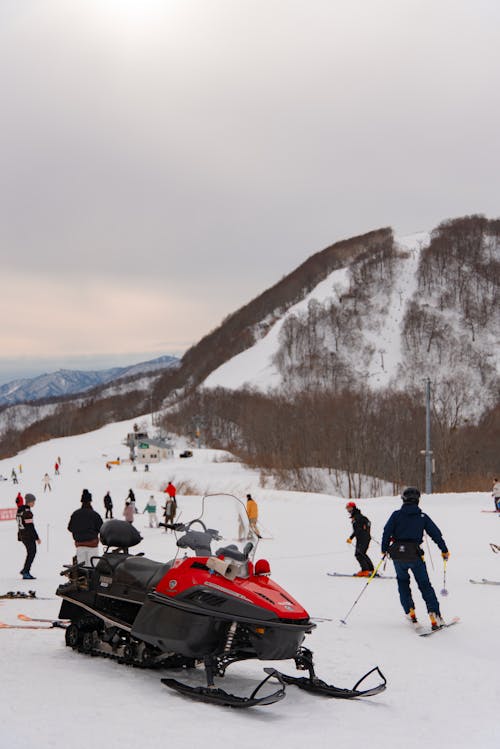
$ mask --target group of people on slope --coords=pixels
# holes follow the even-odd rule
[[[77,563],[89,567],[99,545],[99,534],[104,521],[101,516],[92,506],[92,494],[85,488],[81,496],[81,507],[72,513],[67,527],[75,542]],[[16,498],[17,512],[18,540],[22,542],[26,549],[26,559],[20,574],[27,580],[37,579],[31,575],[31,567],[36,554],[36,545],[41,542],[34,524],[33,509],[36,499],[33,494],[27,493],[24,498],[19,491]],[[177,510],[176,487],[170,480],[163,492],[167,495],[163,509],[164,524],[158,523],[156,498],[151,494],[143,511],[149,515],[149,528],[174,522]],[[257,526],[258,510],[256,501],[248,494],[247,499],[247,510],[250,526],[260,538]],[[126,521],[132,523],[137,512],[135,505],[135,493],[130,489],[126,499],[123,515]],[[104,497],[104,504],[106,511],[106,519],[113,519],[113,503],[109,490]]]
[[[443,624],[439,602],[429,578],[421,546],[424,532],[436,543],[444,560],[448,560],[449,552],[440,530],[427,514],[421,511],[419,505],[421,494],[417,487],[407,487],[401,495],[403,504],[400,509],[392,513],[384,527],[381,544],[382,557],[388,556],[392,559],[396,574],[400,602],[408,618],[413,622],[417,622],[414,599],[412,595],[410,581],[410,570],[413,575],[426,605],[432,628],[437,628]],[[347,540],[349,544],[356,538],[355,556],[362,568],[355,576],[371,577],[376,571],[367,553],[371,538],[370,522],[361,512],[354,502],[348,502],[346,508],[352,520],[353,531]]]
[[[442,623],[439,601],[429,578],[421,546],[424,532],[436,543],[445,561],[449,559],[449,551],[440,530],[430,517],[419,508],[421,494],[417,487],[408,487],[401,493],[402,507],[391,514],[384,527],[381,544],[382,558],[389,556],[394,562],[400,601],[407,617],[416,623],[415,605],[410,586],[410,571],[414,577],[426,605],[432,627],[439,627]],[[75,542],[77,562],[89,566],[99,544],[99,533],[104,520],[92,507],[92,494],[84,488],[81,498],[81,507],[72,513],[68,526]],[[36,499],[33,494],[27,493],[23,499],[19,492],[16,499],[17,509],[18,539],[26,546],[26,558],[21,573],[24,579],[35,579],[31,574],[31,566],[36,554],[36,544],[41,543],[34,524],[33,509]],[[371,577],[376,570],[367,552],[371,539],[371,523],[353,501],[345,504],[352,523],[352,532],[347,540],[348,544],[356,541],[355,556],[361,567],[356,576]],[[165,525],[174,521],[177,510],[176,489],[171,480],[163,492],[167,494],[164,510]],[[247,493],[246,508],[251,530],[261,539],[257,524],[259,507],[251,495]],[[158,527],[156,498],[151,494],[143,512],[148,514],[150,527]],[[136,513],[134,492],[130,488],[123,513],[125,520],[132,523]],[[104,498],[106,517],[113,518],[111,497],[108,491]]]

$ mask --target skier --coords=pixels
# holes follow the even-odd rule
[[[18,493],[15,500],[16,505],[18,509],[24,505],[24,499],[19,491]]]
[[[96,550],[99,544],[99,532],[103,522],[102,517],[91,507],[92,496],[88,490],[84,488],[81,498],[81,508],[72,512],[67,529],[72,533],[76,548],[77,563],[89,567],[91,566],[91,558],[99,553]]]
[[[151,494],[148,502],[143,512],[143,514],[147,512],[149,519],[149,527],[158,527],[157,509],[157,505],[155,497]]]
[[[15,469],[13,468],[11,472],[11,477],[13,484],[18,484],[18,478]]]
[[[258,514],[258,506],[256,502],[252,497],[251,494],[246,494],[246,509],[249,520],[250,528],[260,540],[262,537],[259,530],[257,526]]]
[[[123,513],[122,513],[126,521],[132,524],[133,523],[134,515],[134,503],[132,503],[128,498],[125,503],[125,507],[124,508]]]
[[[500,513],[500,482],[498,478],[494,478],[494,481],[492,489],[492,494],[496,511]]]
[[[370,530],[371,524],[367,517],[364,516],[354,502],[351,501],[346,504],[346,508],[352,520],[353,532],[347,539],[347,543],[351,544],[353,539],[356,538],[355,557],[360,564],[361,570],[353,576],[368,577],[372,574],[374,567],[372,562],[367,553],[371,538]]]
[[[47,489],[51,492],[51,487],[50,478],[48,473],[45,473],[42,482],[44,490],[44,493]]]
[[[432,629],[437,629],[444,624],[440,611],[439,602],[429,579],[421,547],[424,530],[440,549],[444,560],[449,559],[449,552],[440,530],[429,517],[419,509],[420,491],[415,487],[406,487],[401,496],[403,503],[402,507],[391,515],[384,528],[381,546],[383,555],[388,554],[393,561],[396,573],[400,600],[406,615],[413,623],[417,622],[414,603],[411,591],[409,571],[411,570],[425,602],[431,623]]]
[[[176,498],[176,488],[170,480],[167,486],[164,491],[164,493],[168,493],[169,497],[175,500]]]
[[[25,504],[19,507],[16,516],[18,528],[18,540],[24,544],[27,553],[23,568],[20,572],[23,579],[28,580],[36,579],[30,572],[33,561],[36,555],[36,544],[40,544],[41,542],[34,525],[32,509],[36,500],[35,496],[28,492],[25,497]]]
[[[55,475],[59,475],[59,464],[56,460],[54,467],[54,471]]]
[[[128,495],[127,496],[126,501],[129,501],[132,506],[133,515],[134,514],[138,514],[138,511],[136,507],[136,500],[135,495],[132,489],[129,489]]]
[[[105,510],[106,510],[105,519],[113,519],[113,504],[109,489],[103,499]]]
[[[177,511],[177,504],[175,496],[169,496],[166,500],[165,505],[162,509],[164,510],[164,522],[165,524],[174,522]],[[165,527],[165,532],[169,531]]]

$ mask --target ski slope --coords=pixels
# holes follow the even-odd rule
[[[94,508],[103,514],[102,499],[108,488],[115,503],[115,517],[120,517],[129,487],[134,489],[140,511],[150,493],[159,493],[170,479],[179,485],[188,481],[200,491],[235,491],[240,497],[250,490],[259,503],[261,525],[268,539],[261,541],[256,557],[269,558],[273,577],[307,608],[311,616],[327,618],[304,643],[314,651],[319,677],[340,687],[350,687],[367,671],[378,664],[389,682],[386,693],[362,700],[344,701],[313,696],[290,686],[282,703],[241,711],[193,702],[164,688],[159,679],[167,673],[137,670],[100,658],[90,658],[65,648],[63,631],[0,630],[0,651],[2,656],[0,713],[2,749],[117,747],[125,749],[208,745],[250,747],[285,746],[290,749],[362,746],[367,749],[434,747],[493,749],[500,745],[500,729],[496,709],[500,695],[497,653],[500,587],[469,584],[469,578],[500,580],[500,556],[492,553],[488,543],[500,543],[499,516],[481,511],[493,507],[489,493],[424,496],[421,504],[442,530],[451,552],[447,570],[447,597],[441,597],[443,617],[461,616],[460,624],[426,639],[417,636],[403,617],[394,580],[373,580],[328,577],[326,571],[355,572],[354,548],[345,543],[351,529],[343,498],[259,489],[258,474],[212,450],[193,450],[194,457],[183,461],[176,456],[186,446],[180,442],[174,459],[134,473],[128,463],[106,471],[105,461],[129,454],[121,442],[133,423],[112,424],[96,432],[37,445],[10,460],[0,461],[0,474],[7,476],[22,463],[21,483],[0,482],[0,507],[13,506],[17,490],[36,494],[35,523],[42,540],[32,569],[37,581],[22,581],[18,572],[24,560],[24,547],[16,541],[15,521],[0,522],[0,591],[33,589],[52,600],[0,601],[0,620],[14,625],[20,612],[34,617],[57,617],[60,603],[54,597],[63,564],[70,561],[75,547],[65,526],[85,487],[94,495]],[[137,550],[161,562],[175,555],[174,536],[146,527],[146,515],[138,515],[136,524],[145,538]],[[228,690],[249,694],[269,663],[253,661],[231,666],[223,683]],[[358,504],[371,520],[374,539],[380,540],[384,522],[400,502],[396,496],[361,500]],[[437,592],[443,587],[443,564],[437,548],[430,541],[426,560]],[[46,470],[52,477],[55,458],[62,457],[61,475],[52,478],[52,492],[43,493],[41,480]],[[178,493],[180,519],[187,519],[195,498]],[[415,588],[417,615],[426,623],[424,604]],[[203,673],[176,675],[193,683],[202,683]],[[373,540],[369,552],[375,564],[380,560],[379,545]],[[296,673],[292,662],[274,663],[287,673]],[[343,626],[341,622],[362,590],[362,595]],[[390,561],[385,574],[393,574]]]

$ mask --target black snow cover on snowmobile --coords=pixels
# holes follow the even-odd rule
[[[138,544],[142,541],[142,537],[138,530],[129,522],[116,519],[112,519],[105,522],[102,526],[100,532],[100,538],[103,545],[108,547],[129,548]]]

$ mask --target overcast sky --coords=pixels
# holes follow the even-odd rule
[[[127,363],[165,353],[180,353],[220,323],[224,317],[280,279],[313,253],[338,240],[390,224],[400,235],[431,228],[445,218],[479,212],[491,217],[500,216],[500,2],[493,0],[97,0],[0,0],[0,254],[1,258],[0,329],[0,378],[24,368],[77,363]]]

